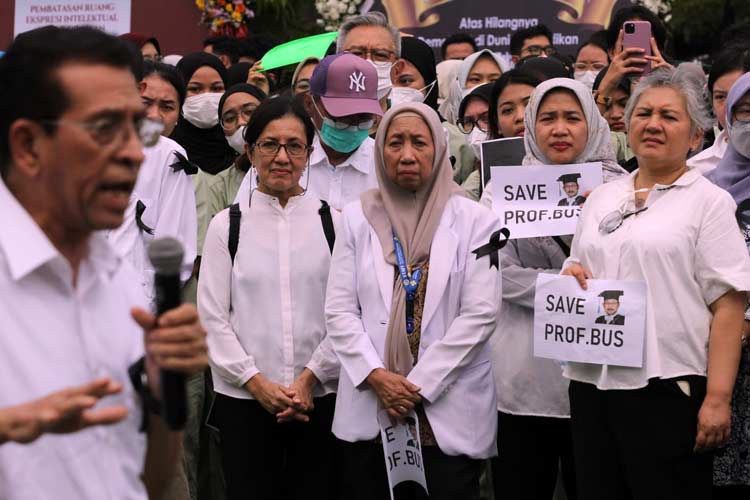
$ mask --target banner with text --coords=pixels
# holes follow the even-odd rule
[[[534,327],[534,356],[566,361],[634,367],[642,367],[646,324],[646,311],[647,289],[645,282],[637,281],[602,280],[591,279],[587,281],[589,290],[583,290],[574,277],[540,273],[536,285]]]
[[[101,2],[74,0],[15,0],[14,36],[46,25],[69,26],[89,25],[115,35],[129,32],[131,28],[131,0],[99,1]]]
[[[510,39],[513,33],[519,30],[543,24],[549,28],[553,35],[552,44],[563,53],[574,55],[578,46],[587,41],[591,34],[608,27],[613,13],[620,8],[632,5],[632,0],[527,0],[523,2],[486,2],[463,0],[364,0],[361,11],[378,10],[386,13],[390,23],[402,31],[419,37],[435,50],[436,57],[440,58],[440,48],[445,39],[452,34],[459,32],[467,33],[474,37],[479,49],[486,48],[502,54],[509,54]]]
[[[600,162],[579,164],[557,165],[493,166],[491,170],[493,197],[493,208],[498,215],[503,226],[510,229],[510,239],[574,234],[581,207],[588,193],[602,183],[602,167]]]
[[[418,418],[415,412],[411,411],[403,420],[391,419],[386,409],[378,412],[378,418],[385,457],[391,500],[394,500],[394,490],[399,484],[409,481],[417,483],[428,493],[422,457]]]

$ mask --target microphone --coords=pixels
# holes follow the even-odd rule
[[[170,310],[180,306],[182,302],[180,273],[184,254],[182,244],[176,239],[169,237],[154,239],[148,248],[148,255],[155,272],[155,293],[156,313],[157,317]],[[160,375],[163,417],[169,429],[174,430],[183,429],[186,423],[188,410],[187,406],[186,379],[184,374],[169,370],[161,370]]]

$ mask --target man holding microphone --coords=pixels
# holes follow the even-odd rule
[[[0,490],[4,499],[157,499],[180,461],[182,432],[169,430],[161,416],[160,370],[188,374],[202,370],[207,363],[205,336],[194,306],[182,305],[156,317],[143,309],[147,305],[137,274],[105,241],[102,231],[120,226],[143,158],[143,146],[158,138],[160,126],[147,120],[136,85],[140,62],[126,43],[95,29],[46,27],[18,36],[0,62],[0,211],[3,223],[0,233],[0,376],[3,386],[0,395],[0,417],[9,414],[32,422],[32,432],[2,436],[4,440],[29,441],[44,431],[67,433],[58,435],[46,434],[26,446],[8,441],[0,447]]]

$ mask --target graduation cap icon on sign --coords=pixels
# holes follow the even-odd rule
[[[568,173],[570,174],[565,174],[560,176],[557,180],[559,182],[564,183],[562,184],[569,183],[573,183],[573,182],[577,183],[579,178],[581,177],[581,174],[577,173]]]
[[[619,300],[622,295],[624,295],[624,292],[619,290],[608,290],[600,293],[598,297],[602,297],[603,300]]]

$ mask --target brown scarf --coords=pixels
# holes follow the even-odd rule
[[[454,182],[445,133],[438,116],[430,107],[421,103],[408,103],[391,108],[383,117],[377,131],[375,149],[375,165],[379,188],[367,191],[361,195],[361,199],[364,215],[377,234],[386,261],[393,266],[397,264],[393,244],[393,231],[397,235],[404,251],[407,265],[411,271],[429,262],[431,244],[448,200],[454,195],[463,195],[462,189]],[[387,177],[383,154],[386,137],[393,119],[405,113],[420,116],[431,130],[434,146],[434,157],[432,174],[417,192],[405,191]],[[399,280],[395,280],[385,347],[385,363],[388,370],[406,376],[412,368],[413,360],[407,338],[405,316],[406,292]]]

